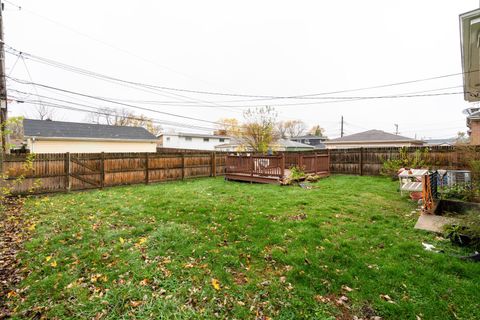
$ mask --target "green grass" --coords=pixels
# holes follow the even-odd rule
[[[380,177],[333,176],[315,184],[318,188],[310,190],[293,187],[227,182],[220,178],[203,179],[146,186],[120,187],[97,191],[28,199],[26,206],[27,213],[36,224],[32,239],[27,243],[22,258],[23,268],[30,273],[19,287],[21,294],[12,298],[18,318],[44,315],[50,318],[157,319],[226,318],[293,319],[306,318],[323,319],[362,317],[375,314],[387,319],[475,319],[480,311],[480,264],[463,261],[448,255],[423,251],[422,241],[449,248],[449,244],[430,234],[413,229],[417,216],[414,204],[398,194],[396,183]],[[344,294],[348,300],[343,306],[335,303]],[[221,288],[213,288],[212,279],[218,280]],[[388,295],[392,301],[387,301],[380,295]]]

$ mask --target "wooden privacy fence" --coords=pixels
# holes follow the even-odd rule
[[[5,155],[4,162],[4,172],[7,177],[7,183],[11,185],[13,194],[46,193],[100,188],[121,185],[170,181],[198,177],[205,177],[223,175],[225,166],[225,157],[217,157],[216,153],[188,154],[129,153],[90,153],[82,154],[66,153],[64,154],[36,154],[30,169],[25,169],[27,155]],[[16,179],[20,176],[24,176],[20,183],[16,183]]]
[[[386,160],[401,159],[401,148],[397,147],[383,147],[381,148],[362,148],[340,149],[332,149],[328,150],[330,157],[330,168],[332,173],[369,175],[380,175],[383,164]],[[473,147],[433,146],[432,146],[430,147],[407,147],[403,149],[409,157],[413,157],[417,151],[422,152],[422,156],[427,166],[433,169],[448,169],[452,170],[461,169],[469,169],[469,160],[474,159],[480,160],[480,149]]]
[[[232,157],[224,153],[207,152],[199,153],[145,153],[45,154],[36,154],[30,170],[24,170],[25,163],[29,155],[24,154],[9,154],[4,157],[4,174],[8,176],[6,184],[11,184],[15,194],[60,192],[68,191],[99,188],[120,185],[169,181],[198,177],[225,175],[227,156],[238,173],[283,177],[285,170],[297,165],[307,172],[316,172],[327,171],[328,165],[331,173],[370,175],[379,175],[384,162],[391,159],[399,159],[401,155],[399,147],[391,148],[362,148],[321,150],[314,152],[287,152],[272,156],[253,156],[251,161],[246,155]],[[431,168],[456,169],[468,169],[468,161],[473,158],[480,160],[480,148],[432,147],[409,147],[404,150],[410,157],[418,150],[428,150],[424,153],[425,161]],[[18,176],[25,176],[21,183],[14,183]]]

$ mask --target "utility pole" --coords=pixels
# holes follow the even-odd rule
[[[397,136],[399,134],[398,127],[400,126],[398,124],[394,124],[395,128],[396,128],[395,133]]]
[[[345,136],[344,135],[344,123],[343,114],[341,117],[341,137]]]
[[[3,15],[4,3],[1,3],[0,6],[0,124],[1,136],[0,169],[0,173],[3,173],[3,162],[4,154],[7,150],[7,137],[6,132],[7,110],[7,93],[6,82],[5,61],[4,40],[3,19]]]

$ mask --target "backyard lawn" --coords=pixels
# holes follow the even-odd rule
[[[378,316],[384,319],[478,319],[480,312],[480,263],[466,262],[447,254],[424,251],[422,241],[451,250],[450,244],[434,235],[412,229],[418,216],[415,204],[400,196],[395,182],[379,177],[333,176],[315,183],[315,189],[229,182],[217,177],[145,186],[141,185],[28,199],[25,208],[32,234],[21,256],[22,269],[29,274],[8,298],[16,318],[105,319],[190,319],[194,318],[265,319],[351,319],[355,316],[366,320]]]

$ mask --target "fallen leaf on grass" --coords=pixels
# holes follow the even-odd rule
[[[142,280],[141,279],[140,284],[142,286],[147,286],[149,282],[150,281],[146,278]]]
[[[324,303],[329,302],[329,299],[321,295],[316,295],[315,294],[314,299],[318,302]]]
[[[57,267],[57,263],[58,262],[55,261],[51,262],[50,266],[51,264],[51,268],[52,266],[53,268]]]
[[[338,305],[342,305],[349,301],[348,297],[344,296],[342,296],[338,299],[337,298],[336,304]]]
[[[221,290],[220,283],[217,279],[213,278],[211,279],[211,283],[213,287],[216,290],[220,290],[220,288]]]
[[[141,237],[137,243],[137,245],[141,245],[145,243],[146,243],[147,239],[146,237],[142,237],[142,239]]]
[[[342,285],[342,290],[349,292],[353,291],[353,289],[345,285]]]
[[[125,242],[125,240],[121,237],[120,236],[119,240],[121,244],[124,244]]]
[[[129,305],[133,307],[137,307],[141,305],[142,305],[143,302],[141,301],[130,301]]]
[[[48,256],[45,258],[46,262],[49,262],[51,260],[52,256]]]
[[[380,297],[381,299],[390,303],[395,303],[389,295],[385,295],[381,294]]]

